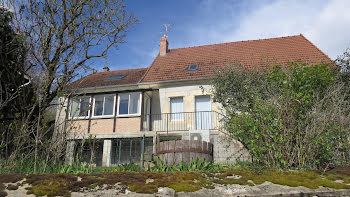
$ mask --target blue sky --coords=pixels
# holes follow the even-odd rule
[[[169,48],[177,48],[243,40],[249,40],[302,34],[311,41],[331,58],[334,59],[350,46],[350,1],[346,0],[252,0],[179,0],[174,1],[168,0],[155,0],[139,1],[125,0],[126,9],[131,12],[140,20],[141,24],[136,24],[132,31],[127,34],[126,43],[120,45],[117,50],[111,49],[106,60],[95,61],[92,66],[99,71],[106,65],[113,70],[146,67],[151,64],[159,49],[159,41],[164,30],[162,24],[174,23],[168,34]]]

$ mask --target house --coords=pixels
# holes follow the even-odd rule
[[[82,146],[85,152],[85,159],[91,158],[93,153],[97,165],[115,165],[131,161],[140,161],[141,149],[145,152],[143,160],[149,160],[151,156],[157,153],[157,143],[167,138],[186,139],[201,139],[213,143],[213,156],[215,162],[223,162],[238,159],[248,159],[248,154],[240,142],[225,137],[221,128],[222,111],[219,104],[213,102],[210,93],[210,79],[215,76],[215,72],[229,65],[241,64],[247,68],[265,68],[276,65],[286,65],[290,62],[294,61],[311,64],[332,63],[331,59],[302,35],[294,36],[217,44],[175,49],[169,49],[169,45],[166,37],[161,37],[159,54],[148,68],[111,71],[105,66],[104,71],[94,73],[72,83],[71,87],[72,95],[60,98],[61,106],[57,111],[57,118],[56,123],[61,132],[66,132],[70,140],[67,147],[67,160],[71,161],[77,151],[77,144],[83,140],[88,141],[92,138],[96,139],[95,153],[91,152],[91,147]]]

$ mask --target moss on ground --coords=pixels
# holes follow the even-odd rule
[[[74,176],[70,174],[43,174],[41,175],[28,175],[26,178],[28,183],[32,185],[32,187],[28,188],[28,193],[32,193],[36,195],[37,196],[43,196],[47,195],[48,197],[55,196],[62,196],[66,197],[71,195],[71,190],[70,186],[75,182],[77,181],[77,177]]]
[[[30,175],[25,176],[27,183],[31,184],[31,187],[27,188],[29,194],[34,194],[37,196],[70,196],[71,192],[75,192],[79,191],[83,188],[93,189],[97,187],[102,187],[106,185],[111,186],[117,184],[128,186],[130,190],[139,193],[153,193],[157,192],[159,187],[168,187],[173,189],[177,192],[183,191],[188,192],[196,191],[202,188],[215,188],[213,183],[220,184],[225,184],[256,185],[261,184],[267,181],[277,184],[290,186],[292,187],[303,186],[311,189],[315,189],[321,186],[338,189],[350,189],[350,185],[344,184],[349,183],[350,177],[350,167],[345,167],[328,171],[323,175],[315,171],[292,171],[270,170],[265,170],[259,173],[253,172],[247,169],[234,169],[208,172],[208,171],[202,172],[198,171],[192,172],[169,172],[165,173],[143,172],[109,172],[90,174],[80,174],[76,175],[68,174],[52,174]],[[5,187],[3,183],[16,182],[23,179],[23,175],[6,176],[0,174],[0,197],[6,196]],[[337,183],[333,180],[343,180],[344,183]],[[82,178],[79,182],[77,177]]]

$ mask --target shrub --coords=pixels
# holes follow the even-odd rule
[[[291,64],[291,67],[274,67],[270,70],[260,71],[248,70],[238,66],[228,68],[225,72],[220,72],[213,82],[214,101],[221,103],[226,113],[224,120],[225,128],[247,148],[253,158],[254,163],[270,167],[285,168],[325,167],[339,165],[349,162],[350,106],[348,100],[349,87],[343,84],[349,83],[349,78],[339,77],[341,74],[326,65],[316,65],[312,66],[306,65]]]

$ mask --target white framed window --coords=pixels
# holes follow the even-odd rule
[[[69,118],[88,118],[90,114],[90,107],[91,97],[89,96],[79,96],[71,98],[70,102],[69,113]]]
[[[137,116],[141,115],[141,106],[142,96],[141,92],[132,92],[128,93],[124,93],[118,94],[118,109],[117,116]]]
[[[170,98],[170,121],[183,121],[184,119],[184,106],[183,97],[173,97],[175,98]]]
[[[115,100],[115,94],[107,94],[105,95],[96,95],[93,100],[93,106],[92,117],[109,117],[114,116]]]

